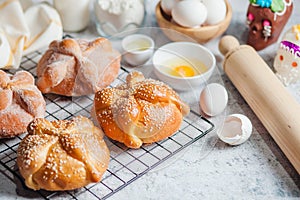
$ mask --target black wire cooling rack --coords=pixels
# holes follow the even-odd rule
[[[0,140],[0,172],[10,180],[16,184],[17,194],[23,197],[38,197],[46,199],[58,198],[63,199],[105,199],[116,193],[171,157],[201,138],[214,129],[214,125],[196,112],[192,110],[188,116],[184,118],[180,130],[170,137],[162,141],[150,145],[144,146],[137,150],[130,149],[119,143],[105,138],[107,144],[111,153],[110,163],[108,169],[104,175],[102,181],[98,183],[89,185],[77,190],[62,192],[50,192],[41,190],[34,192],[26,187],[16,165],[16,153],[18,146],[24,135],[19,136],[13,139],[4,139]],[[44,95],[47,105],[46,109],[47,111],[46,117],[48,120],[63,119],[68,119],[74,116],[81,115],[90,118],[90,112],[93,102],[93,96],[85,96],[73,98],[50,94]],[[25,70],[31,72],[36,78],[36,66],[38,61],[41,57],[43,52],[37,51],[23,58],[21,65],[20,70]],[[113,82],[111,86],[123,83],[130,69],[122,67],[117,79]]]

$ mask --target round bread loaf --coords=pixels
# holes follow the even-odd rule
[[[138,148],[144,143],[151,143],[159,141],[175,133],[179,128],[183,119],[183,117],[189,113],[189,106],[184,103],[181,100],[174,90],[165,84],[159,81],[151,79],[145,79],[142,73],[138,72],[131,72],[126,79],[126,83],[113,88],[106,88],[100,91],[95,94],[93,112],[99,123],[103,129],[105,134],[112,139],[120,142],[131,148]]]
[[[34,118],[40,118],[44,117],[45,113],[46,105],[45,101],[41,93],[38,89],[34,84],[34,80],[33,76],[29,73],[25,71],[18,71],[15,75],[11,75],[4,72],[5,71],[0,70],[0,138],[14,137],[21,134],[25,132],[28,125]]]
[[[113,49],[109,40],[104,38],[98,38],[90,42],[83,39],[73,39],[69,38],[61,41],[54,40],[50,45],[48,49],[39,61],[37,67],[37,77],[38,75],[37,85],[42,93],[54,93],[67,96],[77,96],[93,94],[97,91],[102,89],[109,85],[117,77],[120,66],[120,60],[121,58],[120,53]]]
[[[103,139],[103,132],[98,128],[87,118],[79,116],[69,120],[59,120],[50,122],[45,119],[36,119],[29,124],[28,129],[28,133],[20,144],[17,153],[17,162],[21,175],[24,177],[26,186],[35,190],[43,189],[51,191],[57,191],[70,190],[82,187],[90,183],[100,181],[103,174],[107,170],[109,159],[109,151]]]

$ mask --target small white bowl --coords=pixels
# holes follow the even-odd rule
[[[157,77],[161,80],[166,83],[174,89],[180,91],[184,91],[199,87],[206,82],[211,76],[214,70],[216,63],[215,57],[211,51],[205,47],[197,43],[187,42],[174,42],[165,45],[159,48],[154,54],[153,58],[154,72]],[[167,68],[166,63],[174,58],[174,60],[181,59],[187,61],[195,69],[193,70],[200,73],[191,77],[180,77],[169,74],[163,69]],[[201,72],[200,68],[199,63],[194,61],[199,61],[203,63],[207,68],[206,72]]]
[[[127,63],[133,66],[136,66],[141,65],[145,63],[149,60],[153,53],[154,49],[154,42],[152,38],[146,35],[140,34],[135,34],[127,36],[122,40],[122,48],[124,52],[123,57]]]

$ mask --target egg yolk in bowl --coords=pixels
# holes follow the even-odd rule
[[[191,77],[195,76],[196,73],[195,72],[193,68],[189,66],[183,65],[179,65],[181,66],[177,66],[171,69],[173,70],[170,70],[170,75],[181,77]]]
[[[161,68],[166,74],[177,77],[193,77],[205,72],[206,70],[207,72],[207,67],[200,61],[196,59],[170,59],[165,62]]]

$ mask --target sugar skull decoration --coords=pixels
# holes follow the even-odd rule
[[[281,42],[274,61],[274,69],[275,67],[277,77],[281,80],[284,85],[287,86],[300,80],[300,24],[298,25],[294,25],[291,29],[286,32]]]
[[[257,50],[261,50],[277,41],[281,32],[288,20],[292,12],[293,6],[293,0],[249,0],[250,2],[247,13],[247,23],[249,27],[249,33],[247,43],[253,47]]]

